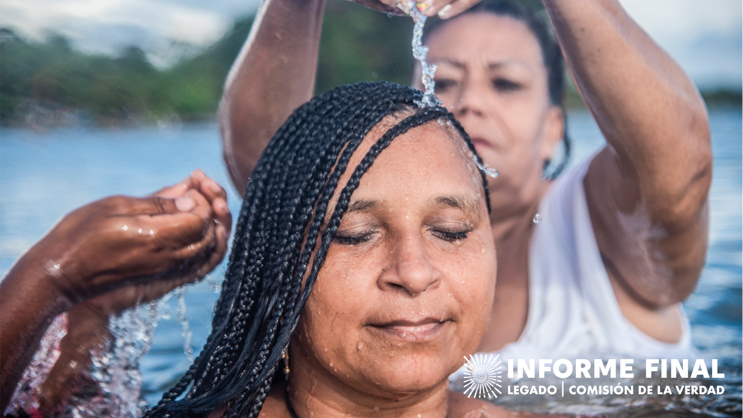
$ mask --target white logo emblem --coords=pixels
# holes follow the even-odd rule
[[[470,355],[469,359],[465,356],[465,365],[467,368],[464,374],[464,384],[465,389],[464,394],[470,397],[488,399],[497,398],[498,394],[502,393],[500,389],[502,387],[501,383],[502,363],[499,359],[499,355],[485,354],[479,353],[474,355]]]

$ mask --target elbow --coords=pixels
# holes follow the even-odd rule
[[[236,119],[229,111],[229,106],[223,98],[218,110],[217,115],[222,144],[222,155],[230,178],[238,194],[242,195],[245,191],[250,173],[254,167],[254,164],[250,165],[245,158],[241,158],[241,152],[238,141],[234,133],[240,131],[234,126]]]

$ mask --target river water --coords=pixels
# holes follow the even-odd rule
[[[0,272],[6,272],[13,262],[51,227],[56,220],[76,207],[111,194],[144,195],[185,178],[194,168],[199,168],[225,186],[229,194],[229,204],[234,214],[238,213],[240,200],[228,180],[222,160],[218,129],[215,123],[116,130],[88,129],[65,129],[42,132],[4,128],[0,130]],[[720,382],[726,389],[725,396],[676,398],[666,401],[660,397],[623,403],[619,408],[595,408],[595,400],[587,399],[583,410],[637,416],[658,416],[663,411],[671,416],[741,414],[741,320],[742,278],[741,109],[734,108],[710,110],[714,158],[714,175],[710,198],[711,218],[710,243],[706,264],[696,291],[684,304],[692,324],[693,342],[705,357],[719,359],[727,378]],[[141,361],[144,397],[151,405],[185,371],[190,362],[184,352],[181,324],[177,321],[176,299],[172,298],[165,309],[171,319],[161,319],[154,335],[151,350]],[[196,354],[201,349],[208,333],[218,285],[225,270],[224,262],[205,281],[189,287],[186,293],[187,314],[193,334],[191,345]],[[570,115],[569,128],[575,144],[574,162],[595,152],[602,144],[601,133],[587,112],[575,112]]]

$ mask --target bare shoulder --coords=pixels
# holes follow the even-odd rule
[[[449,391],[449,416],[452,418],[507,418],[516,417],[531,418],[546,417],[555,418],[560,417],[557,415],[546,415],[515,411],[508,410],[481,399],[469,398],[467,396],[457,392]]]

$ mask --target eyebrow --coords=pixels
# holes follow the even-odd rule
[[[366,200],[357,200],[350,205],[346,212],[347,213],[367,210],[375,207],[378,205],[378,201]]]
[[[506,61],[493,62],[489,62],[487,66],[488,69],[491,70],[509,66],[514,65],[526,67],[522,62],[515,60],[504,60]],[[442,63],[450,65],[455,67],[459,69],[464,69],[466,65],[462,62],[448,58],[443,58],[430,61],[433,63]]]
[[[437,196],[434,200],[437,204],[446,206],[461,210],[465,212],[475,214],[479,212],[479,204],[477,200],[469,196],[463,195],[447,195],[445,196]]]
[[[430,61],[433,63],[445,63],[460,69],[464,69],[465,65],[462,62],[447,58],[441,58],[443,59],[438,59]]]

